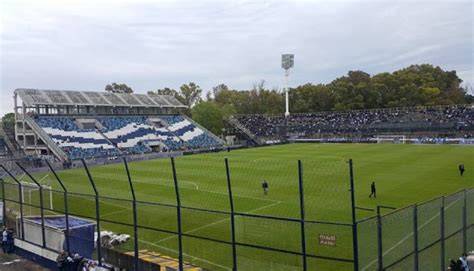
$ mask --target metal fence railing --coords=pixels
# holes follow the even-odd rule
[[[303,270],[325,269],[336,265],[343,269],[353,269],[354,262],[353,237],[354,224],[350,218],[350,180],[349,168],[353,164],[339,159],[327,164],[308,163],[307,171],[303,172],[303,162],[293,163],[269,161],[230,161],[226,159],[218,161],[200,161],[174,158],[134,162],[123,159],[123,163],[100,166],[91,166],[83,160],[78,161],[83,166],[68,170],[62,170],[61,165],[48,164],[50,170],[31,173],[20,164],[7,167],[1,165],[2,198],[6,220],[15,230],[18,238],[44,248],[59,252],[57,246],[51,248],[44,220],[52,215],[64,217],[66,221],[72,217],[83,218],[95,223],[97,234],[95,256],[99,263],[112,261],[118,255],[105,248],[100,234],[104,230],[131,235],[129,241],[113,247],[113,251],[134,257],[132,269],[141,270],[139,258],[143,250],[175,260],[177,269],[184,269],[189,265],[200,267],[210,270]],[[41,230],[33,240],[29,240],[24,227],[33,215],[41,222]],[[335,209],[345,209],[332,214],[339,218],[332,221],[331,217],[320,212],[319,202],[335,205]],[[269,197],[263,194],[259,184],[264,179],[271,183]],[[78,236],[69,236],[70,229],[66,229],[64,249],[70,250],[70,239]],[[36,185],[38,189],[25,194],[25,181],[30,188]],[[248,189],[256,184],[256,189]],[[49,186],[44,185],[46,179]]]
[[[269,158],[237,161],[226,159],[191,160],[181,157],[135,162],[129,162],[124,158],[122,163],[99,166],[91,166],[83,160],[78,161],[84,166],[69,170],[62,170],[60,165],[48,164],[50,171],[30,172],[19,163],[14,167],[0,166],[1,193],[4,217],[8,226],[14,228],[18,239],[59,253],[57,245],[49,240],[50,230],[44,222],[45,217],[62,216],[66,222],[64,250],[70,252],[72,239],[76,242],[80,236],[73,235],[68,220],[78,216],[94,223],[98,237],[95,241],[95,258],[100,264],[104,262],[119,264],[118,255],[125,255],[133,260],[127,268],[134,270],[145,270],[140,257],[144,253],[165,258],[176,263],[175,269],[185,270],[188,266],[201,267],[207,270],[398,270],[403,267],[409,270],[445,270],[448,257],[454,257],[474,246],[474,189],[469,189],[384,214],[380,214],[356,221],[356,206],[353,165],[337,157],[327,157],[328,161],[300,161],[289,163]],[[100,235],[103,230],[130,235],[130,241],[112,246],[105,245]],[[39,219],[41,230],[32,242],[25,231],[25,219],[33,216]],[[263,194],[259,184],[263,180],[270,180],[269,195]],[[36,185],[37,189],[25,190],[25,181],[30,188]],[[324,208],[332,209],[330,214]]]
[[[474,249],[474,188],[471,188],[400,209],[394,211],[382,216],[380,213],[373,217],[357,222],[360,238],[359,249],[362,253],[360,260],[360,270],[446,270],[449,264],[448,259],[456,259],[464,252]]]

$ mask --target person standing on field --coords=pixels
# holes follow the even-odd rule
[[[265,196],[267,195],[268,191],[268,184],[266,180],[263,180],[262,184],[262,188]]]
[[[372,198],[372,195],[375,199],[376,197],[376,188],[374,180],[371,184],[371,192],[369,196],[369,198]]]
[[[463,176],[465,169],[464,165],[462,164],[460,164],[459,167],[460,176]]]

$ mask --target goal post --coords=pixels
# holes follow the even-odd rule
[[[32,212],[32,207],[36,208],[40,208],[40,195],[39,197],[40,190],[38,186],[34,183],[22,181],[20,183],[21,185],[22,203],[26,203],[29,210],[30,215],[34,215],[33,210]],[[53,192],[51,186],[45,184],[41,184],[43,192],[43,208],[47,210],[53,210]]]
[[[388,143],[401,144],[406,144],[406,136],[404,135],[377,135],[376,138],[375,138],[378,144]]]

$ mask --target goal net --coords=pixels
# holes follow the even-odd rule
[[[403,135],[378,135],[376,138],[377,143],[381,144],[384,143],[404,144],[406,143],[406,137]]]
[[[41,204],[40,199],[40,190],[38,186],[34,183],[29,182],[21,181],[21,186],[22,202],[25,204],[24,209],[25,211],[29,211],[29,215],[38,215],[40,208]],[[43,193],[42,192],[43,198],[43,207],[45,211],[49,210],[53,210],[53,193],[51,185],[41,184],[42,189]]]

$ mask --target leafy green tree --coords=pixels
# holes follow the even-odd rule
[[[391,73],[387,72],[380,73],[372,76],[364,71],[349,71],[346,75],[336,79],[328,84],[306,84],[290,89],[290,112],[313,112],[320,111],[366,109],[376,108],[422,106],[474,103],[474,97],[467,92],[468,86],[463,88],[461,85],[462,81],[457,75],[455,71],[445,71],[439,67],[427,64],[420,64],[407,67]],[[280,114],[284,112],[284,93],[275,89],[265,89],[265,80],[254,84],[251,90],[240,90],[230,89],[226,84],[220,84],[214,87],[207,94],[207,101],[215,103],[222,110],[226,107],[231,108],[230,112],[241,114]],[[202,91],[194,82],[181,86],[179,91],[169,89],[157,90],[158,94],[173,95],[184,104],[192,107],[197,105],[201,100]],[[191,114],[191,110],[187,114]]]
[[[192,108],[192,113],[193,119],[199,123],[204,127],[215,134],[221,134],[222,130],[224,126],[223,119],[223,114],[221,109],[218,105],[213,102],[209,101],[205,101],[198,104]]]
[[[219,94],[218,93],[229,91],[229,89],[227,85],[223,84],[219,84],[219,85],[213,87],[212,90],[212,97],[217,97],[215,96]],[[211,93],[210,91],[209,93]]]
[[[105,90],[109,92],[116,93],[132,93],[134,92],[133,89],[125,84],[118,84],[114,82],[114,83],[106,85]]]
[[[155,91],[148,91],[148,94],[167,95],[175,96],[179,96],[178,92],[176,90],[166,87],[162,89],[158,89]]]
[[[293,112],[297,112],[301,113],[306,112],[327,111],[331,110],[334,106],[335,96],[333,90],[327,86],[322,84],[317,85],[309,84],[305,84],[292,89],[290,89],[290,110]]]
[[[179,96],[181,96],[183,103],[191,108],[197,104],[198,103],[202,101],[201,94],[202,94],[202,90],[199,86],[192,82],[188,83],[190,84],[183,84],[180,88],[179,92]]]
[[[2,124],[5,130],[6,129],[12,130],[14,129],[15,121],[15,116],[13,112],[12,112],[5,114],[2,118]]]

